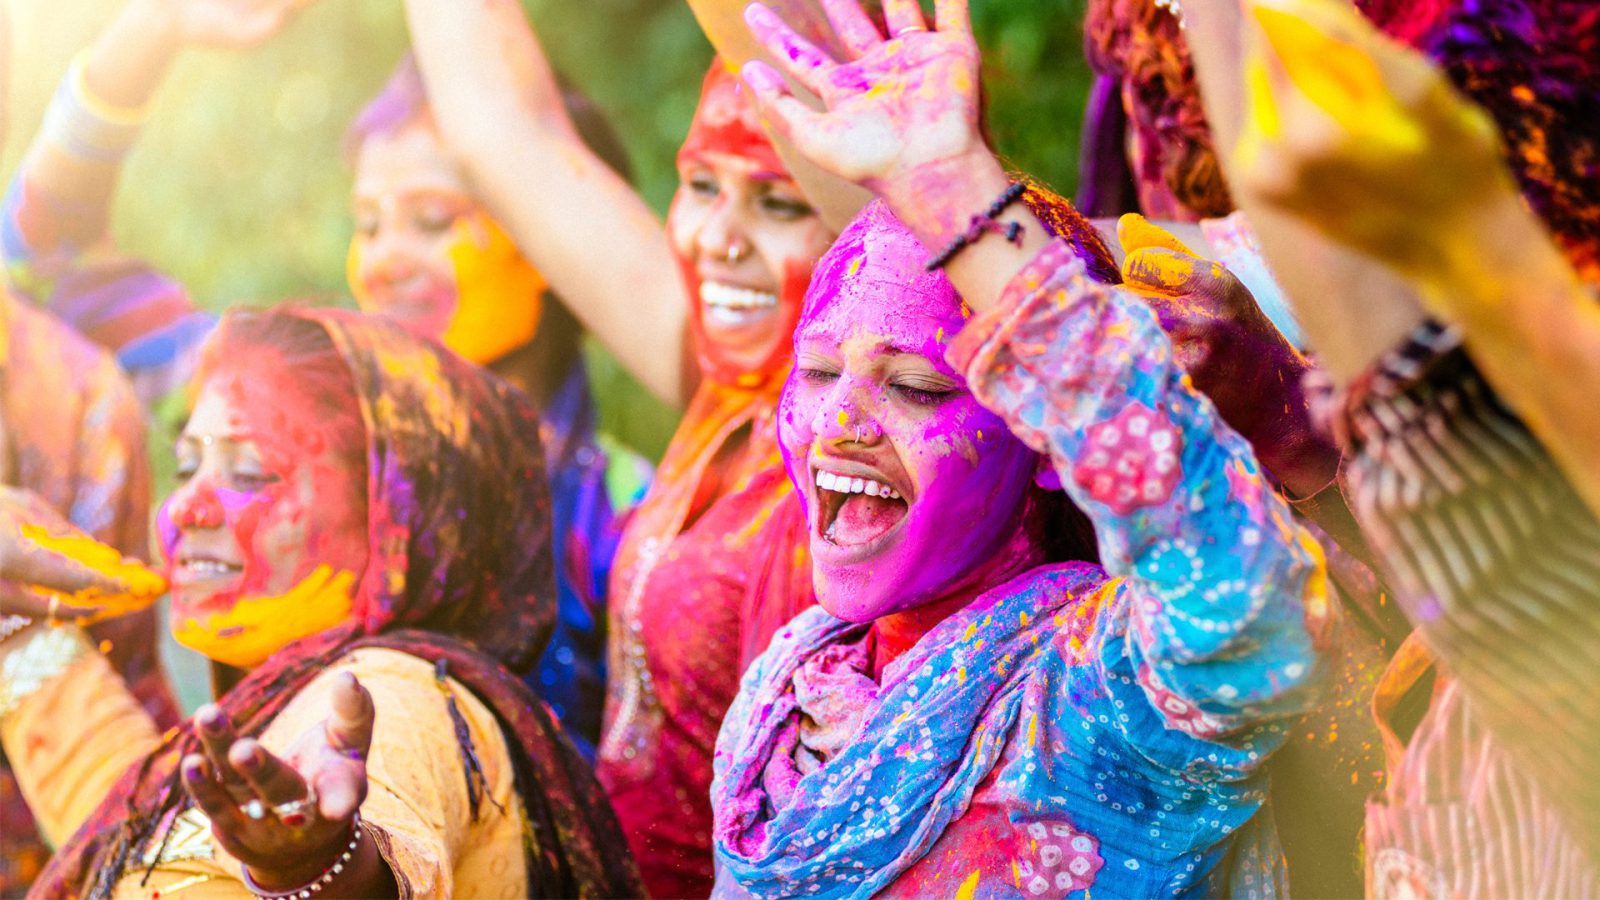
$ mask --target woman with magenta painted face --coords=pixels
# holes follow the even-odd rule
[[[213,661],[218,699],[177,729],[161,734],[99,652],[75,628],[37,629],[0,643],[0,668],[27,674],[27,692],[10,680],[0,736],[38,819],[60,849],[34,888],[42,896],[143,896],[195,889],[207,896],[630,895],[643,890],[597,781],[521,677],[537,660],[557,615],[549,556],[549,505],[534,409],[521,391],[389,323],[344,311],[231,312],[207,344],[194,411],[176,445],[181,484],[158,513],[177,638]]]
[[[849,52],[842,63],[822,55],[761,6],[748,13],[756,34],[827,106],[817,113],[790,97],[774,72],[757,62],[744,70],[764,110],[804,154],[880,194],[819,263],[796,334],[796,367],[784,390],[779,424],[786,465],[806,504],[819,606],[788,624],[747,673],[718,742],[714,789],[719,895],[1133,896],[1281,891],[1281,856],[1265,806],[1264,762],[1315,694],[1315,638],[1327,624],[1322,553],[1269,487],[1249,447],[1189,385],[1156,318],[1140,299],[1090,277],[1093,249],[1050,237],[983,143],[976,126],[977,55],[962,2],[941,1],[932,31],[914,0],[884,2],[889,38],[851,0],[823,3]],[[1076,509],[1093,523],[1096,541],[1061,542]]]

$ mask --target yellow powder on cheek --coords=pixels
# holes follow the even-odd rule
[[[290,642],[333,628],[349,618],[353,608],[350,592],[355,576],[347,571],[335,572],[325,563],[284,595],[241,598],[226,612],[207,615],[203,623],[189,616],[174,624],[174,636],[181,643],[214,660],[237,667],[248,668],[258,665]]]

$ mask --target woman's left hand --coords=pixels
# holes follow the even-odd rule
[[[1127,255],[1122,266],[1123,283],[1154,311],[1173,344],[1175,357],[1198,391],[1210,399],[1225,422],[1249,441],[1262,464],[1292,493],[1303,497],[1323,489],[1336,474],[1340,457],[1330,442],[1313,428],[1301,381],[1309,365],[1258,306],[1250,290],[1220,264],[1201,258],[1170,233],[1134,214],[1127,214],[1118,222],[1118,236]]]
[[[818,166],[887,197],[911,191],[919,176],[935,172],[945,164],[974,154],[989,155],[978,126],[979,86],[979,50],[971,31],[966,0],[936,0],[936,28],[929,30],[917,0],[883,0],[887,38],[854,0],[820,0],[849,58],[838,62],[795,32],[772,11],[756,2],[746,9],[746,19],[756,38],[793,78],[824,100],[826,112],[815,112],[795,97],[773,67],[756,60],[741,70],[772,126]]]
[[[217,843],[247,866],[253,880],[265,890],[287,889],[309,883],[328,871],[351,840],[353,817],[367,794],[366,756],[372,739],[375,711],[372,698],[353,676],[345,673],[332,692],[332,713],[321,728],[305,734],[283,759],[271,754],[255,738],[237,738],[229,718],[215,706],[204,707],[195,715],[195,727],[205,754],[190,754],[182,762],[184,788],[210,820]]]

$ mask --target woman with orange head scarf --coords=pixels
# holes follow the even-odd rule
[[[687,410],[648,495],[623,535],[611,585],[611,670],[599,772],[652,892],[664,896],[706,895],[712,882],[710,789],[713,743],[744,666],[779,625],[811,602],[803,517],[780,461],[774,419],[778,394],[789,367],[792,331],[811,269],[833,238],[764,135],[744,87],[719,63],[707,75],[697,113],[677,160],[680,183],[664,227],[638,196],[585,151],[557,102],[558,90],[536,40],[515,2],[409,5],[413,42],[443,132],[477,188],[513,237],[585,324],[647,388]]]

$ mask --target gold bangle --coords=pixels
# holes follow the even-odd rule
[[[125,127],[136,127],[142,125],[149,115],[153,102],[147,102],[136,108],[116,105],[98,96],[88,84],[86,72],[91,50],[87,48],[74,56],[67,75],[72,93],[84,110],[108,124]]]
[[[15,647],[8,646],[0,659],[0,721],[5,718],[48,682],[66,672],[75,662],[94,651],[81,629],[71,626],[38,629],[19,638]]]

